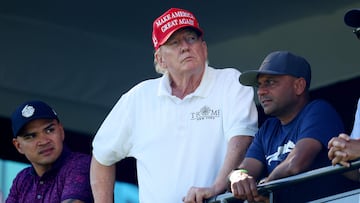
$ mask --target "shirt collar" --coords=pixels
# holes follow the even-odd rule
[[[214,69],[208,66],[206,66],[206,67],[199,86],[194,92],[186,96],[184,99],[188,98],[197,97],[206,97],[210,92],[213,82],[215,78],[214,71]],[[162,96],[173,97],[171,88],[170,83],[170,78],[168,73],[166,73],[161,77],[158,89],[158,96]]]
[[[42,177],[46,177],[51,174],[57,171],[63,166],[66,159],[71,153],[71,152],[64,144],[61,154],[58,159],[54,162],[50,170],[46,171],[43,175]],[[31,172],[32,175],[36,175],[37,176],[36,172],[34,168],[35,167],[32,167]]]

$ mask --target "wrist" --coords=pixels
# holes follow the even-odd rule
[[[232,182],[240,180],[241,177],[246,176],[248,175],[248,171],[246,169],[240,168],[236,168],[238,169],[234,169],[229,175],[228,178],[229,182]]]
[[[232,191],[231,188],[232,183],[235,182],[236,182],[248,176],[248,171],[246,169],[240,168],[239,168],[232,170],[233,171],[229,174],[228,179],[228,191]]]

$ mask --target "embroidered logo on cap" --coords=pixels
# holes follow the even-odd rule
[[[198,31],[199,36],[200,35],[204,34],[203,33],[199,26],[199,23],[195,17],[192,13],[186,10],[177,8],[171,8],[159,17],[153,22],[153,29],[152,38],[154,47],[156,50],[162,45],[166,42],[173,33],[181,28],[187,27],[191,27]]]
[[[22,116],[28,118],[34,115],[35,110],[33,106],[26,105],[21,112],[22,112]]]

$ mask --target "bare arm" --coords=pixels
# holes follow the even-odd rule
[[[205,199],[215,196],[226,191],[228,184],[228,175],[234,168],[238,167],[241,162],[244,158],[247,150],[249,146],[253,139],[253,136],[236,136],[231,138],[228,144],[227,151],[223,165],[220,170],[214,183],[211,188],[205,188],[193,187],[189,189],[187,196],[183,198],[183,202],[201,202]]]
[[[228,144],[228,148],[224,163],[215,181],[214,186],[216,189],[216,193],[218,194],[223,192],[227,189],[228,183],[228,176],[232,170],[238,167],[243,160],[245,156],[247,150],[253,139],[253,137],[247,136],[236,136],[231,139]]]
[[[115,200],[113,200],[113,195],[115,179],[115,171],[116,167],[115,164],[114,164],[110,166],[105,166],[101,164],[93,157],[92,157],[90,169],[90,181],[95,203],[111,203]]]
[[[295,148],[291,151],[285,160],[275,168],[267,178],[266,182],[297,174],[304,171],[308,169],[315,159],[318,154],[322,149],[322,146],[320,142],[314,139],[310,138],[306,138],[299,140],[296,144]]]

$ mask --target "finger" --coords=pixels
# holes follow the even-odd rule
[[[341,159],[340,157],[335,156],[332,160],[332,165],[336,165],[336,164],[340,163]]]
[[[346,167],[350,167],[350,163],[345,161],[341,161],[340,164]]]
[[[340,153],[343,149],[333,146],[329,149],[328,154],[329,159],[331,159],[331,160],[335,158],[337,156],[339,155],[337,153],[340,151]],[[342,155],[340,154],[339,154],[340,157]]]
[[[258,197],[259,196],[257,186],[255,182],[253,182],[250,186],[252,196],[255,201],[256,201],[256,197]]]
[[[195,202],[198,203],[202,203],[203,201],[203,194],[202,193],[198,193],[197,195],[196,193],[196,197]]]
[[[335,151],[334,154],[335,155],[333,159],[332,160],[332,164],[335,165],[339,163],[343,165],[343,163],[347,163],[347,154],[345,152],[339,151]],[[345,164],[345,166],[348,166],[348,164]]]
[[[264,196],[259,195],[257,196],[253,199],[257,202],[269,202],[269,198]]]
[[[338,150],[334,152],[334,154],[337,158],[338,157],[342,159],[345,159],[347,157],[347,153],[343,151]]]
[[[242,186],[241,187],[240,183],[236,183],[232,184],[232,187],[231,187],[233,195],[238,198],[243,199],[245,199],[245,193]]]
[[[333,146],[340,149],[344,149],[346,144],[345,145],[345,140],[338,139],[334,140],[333,145]]]
[[[332,146],[333,148],[333,142],[334,142],[336,138],[332,138],[328,143],[328,148],[329,150]]]
[[[254,200],[254,196],[257,196],[257,190],[255,181],[251,178],[249,178],[246,185],[243,186],[246,198],[249,202],[253,202]]]
[[[195,193],[193,188],[190,188],[187,194],[183,199],[183,202],[188,203],[194,202],[195,200]]]
[[[335,151],[335,150],[337,148],[331,147],[328,152],[328,158],[331,160],[335,158],[335,153],[334,155]]]
[[[231,192],[232,192],[234,196],[239,198],[240,192],[239,193],[240,189],[238,188],[238,184],[240,183],[231,183]]]
[[[344,133],[341,133],[341,135],[340,133],[338,137],[347,141],[351,140],[350,139],[350,136]]]

